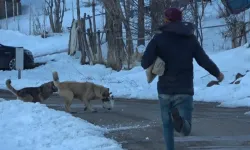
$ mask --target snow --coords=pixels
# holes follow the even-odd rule
[[[122,150],[121,146],[115,141],[104,137],[104,133],[108,130],[94,125],[86,121],[79,118],[73,117],[72,115],[62,111],[57,111],[49,108],[42,104],[37,103],[33,103],[23,102],[19,100],[15,100],[5,101],[0,101],[0,129],[1,139],[0,141],[1,149],[6,150],[60,150],[80,150],[78,149],[86,150]]]
[[[250,115],[250,111],[248,112],[246,112],[245,115]]]

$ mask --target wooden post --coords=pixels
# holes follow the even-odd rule
[[[101,46],[101,37],[100,33],[101,35],[100,30],[98,30],[97,33],[97,50],[98,54],[97,58],[98,56],[98,61],[101,61],[98,63],[103,63],[102,53]]]
[[[95,12],[96,10],[95,9],[96,3],[95,5],[95,0],[92,0],[92,9],[93,23],[93,32],[94,32],[92,40],[93,48],[94,53],[97,55],[98,55],[97,44],[97,40],[96,25]],[[96,61],[100,61],[102,60],[98,60]],[[96,57],[99,58],[99,56]]]
[[[85,21],[87,17],[86,18],[86,13],[84,13],[84,18],[82,19],[83,23],[82,24],[83,28],[82,26],[83,34],[83,38],[85,45],[84,43],[85,49],[85,51],[89,59],[90,66],[91,65],[95,64],[92,62],[94,61],[92,51],[90,51],[90,49],[88,48],[90,48],[87,41],[86,26],[86,25]]]
[[[91,33],[92,35],[91,30],[92,29],[88,28],[87,31],[88,38],[86,38],[86,43],[89,48],[88,51],[89,49],[89,53],[92,59],[94,65],[96,62],[96,56],[94,52],[93,54],[93,45],[90,45],[94,43],[92,41],[91,43],[91,38],[92,40],[91,36],[92,38]]]
[[[7,5],[7,1],[5,0],[5,13],[6,19],[5,17],[6,23],[6,29],[8,29],[8,13],[7,9],[8,11]]]

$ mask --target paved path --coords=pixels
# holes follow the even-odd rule
[[[71,107],[73,112],[74,111],[78,112],[74,116],[84,119],[94,124],[108,128],[109,130],[106,136],[114,139],[121,143],[124,148],[130,150],[164,150],[164,146],[162,134],[162,128],[159,113],[158,101],[140,100],[122,100],[116,100],[115,107],[112,111],[103,110],[99,102],[95,102],[94,106],[98,108],[98,113],[83,112],[83,105],[77,100],[75,100]],[[191,136],[187,137],[181,137],[176,134],[176,150],[183,150],[210,149],[217,150],[250,150],[250,116],[244,115],[245,112],[250,111],[250,108],[237,108],[233,109],[229,108],[218,108],[215,103],[204,103],[196,102],[193,117],[193,130]],[[59,110],[63,110],[63,102],[61,98],[55,95],[45,102],[48,107]],[[15,98],[7,92],[0,91],[0,97],[7,99]]]

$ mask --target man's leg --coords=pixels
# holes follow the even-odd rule
[[[173,96],[162,94],[160,94],[159,97],[161,113],[161,115],[163,126],[163,131],[165,142],[167,149],[168,150],[174,150],[174,132],[172,120],[171,113],[171,107],[172,103],[171,101],[173,97]]]
[[[173,105],[172,114],[174,121],[174,126],[177,132],[178,132],[184,135],[184,136],[188,136],[191,132],[192,125],[192,121],[193,103],[193,97],[190,95],[175,95],[174,98]]]

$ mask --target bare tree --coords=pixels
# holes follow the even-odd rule
[[[130,13],[132,1],[130,0],[125,0],[123,4],[125,12],[125,16],[124,17],[123,12],[120,4],[117,4],[119,9],[119,15],[123,22],[126,32],[126,47],[127,57],[127,61],[128,69],[130,69],[130,66],[132,62],[131,63],[132,59],[131,58],[133,54],[133,47],[132,34],[130,26]]]
[[[82,27],[83,27],[80,14],[80,5],[79,0],[76,0],[77,14],[77,22],[78,20],[77,24],[78,28],[77,29],[77,33],[79,48],[81,51],[81,58],[80,62],[81,64],[85,64],[86,62],[86,58],[85,45],[84,45],[85,43],[83,38],[83,34],[85,33],[82,33],[83,29]]]
[[[92,0],[92,14],[93,18],[92,16],[93,20],[93,39],[91,40],[93,40],[92,44],[94,54],[95,52],[97,64],[98,63],[103,63],[103,60],[101,48],[100,46],[97,46],[101,44],[97,38],[98,38],[97,34],[96,25],[96,21],[95,17],[96,13],[96,1],[94,0]]]
[[[205,13],[205,9],[207,5],[207,2],[202,1],[200,2],[201,10],[199,10],[199,6],[197,1],[190,1],[186,6],[183,11],[183,15],[184,21],[186,21],[194,23],[195,27],[195,28],[194,32],[198,39],[201,45],[202,47],[203,45],[203,34],[202,23]]]
[[[150,8],[151,14],[150,12],[151,16],[151,33],[153,33],[164,21],[163,13],[164,11],[164,6],[162,1],[158,0],[150,0]]]
[[[137,43],[138,47],[140,45],[145,45],[145,38],[144,40],[145,34],[145,19],[144,14],[145,16],[144,7],[145,7],[144,0],[138,0],[138,39]]]
[[[7,1],[5,1],[5,15],[6,25],[6,29],[8,29],[8,12]]]
[[[46,12],[49,16],[50,24],[51,28],[54,33],[58,33],[62,32],[62,26],[64,14],[65,8],[65,0],[45,0],[46,6]],[[62,7],[61,5],[62,3]]]
[[[108,45],[108,52],[107,65],[113,69],[118,71],[122,69],[122,55],[121,55],[124,50],[124,45],[122,39],[116,37],[122,37],[122,20],[120,16],[120,12],[117,6],[120,5],[120,1],[118,0],[111,0],[113,1],[108,0],[104,0],[102,1],[106,12],[106,23],[105,27],[106,33],[106,38]]]
[[[218,4],[219,8],[219,14],[222,16],[226,23],[226,30],[222,32],[222,34],[225,39],[230,38],[231,38],[232,48],[235,48],[244,44],[247,43],[247,34],[250,30],[247,30],[246,27],[245,16],[245,12],[243,12],[237,15],[233,14],[229,15],[227,10]]]
[[[152,34],[157,30],[159,26],[163,25],[165,21],[164,18],[165,18],[164,14],[164,10],[167,8],[172,7],[182,8],[181,7],[190,1],[188,0],[156,0],[150,0],[150,7],[151,25],[151,34]]]

